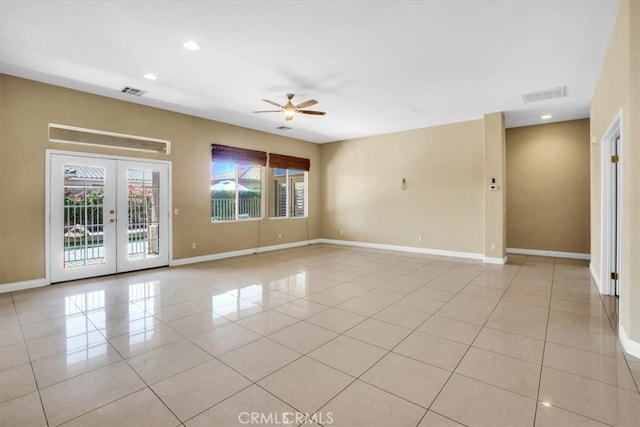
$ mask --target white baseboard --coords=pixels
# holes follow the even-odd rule
[[[483,254],[478,253],[462,252],[445,250],[396,245],[343,240],[325,239],[319,239],[319,243],[331,244],[376,249],[396,251],[432,255],[473,259],[484,259]]]
[[[17,282],[10,283],[0,284],[0,293],[12,292],[46,286],[50,283],[44,278],[40,279],[37,279],[25,281]]]
[[[488,257],[484,257],[484,263],[491,264],[496,264],[503,265],[507,263],[507,256],[503,257],[505,258]]]
[[[320,239],[315,239],[311,240],[307,240],[289,243],[268,246],[256,248],[252,248],[235,251],[226,252],[187,258],[175,259],[170,262],[170,266],[177,266],[229,258],[248,255],[297,247],[320,243]]]
[[[627,336],[626,332],[621,324],[618,325],[619,333],[619,337],[622,343],[625,352],[637,358],[640,358],[640,342],[633,341]]]
[[[600,294],[604,294],[601,281],[600,280],[594,268],[592,263],[590,263],[589,266],[589,270],[591,274],[591,276],[594,282],[595,283]]]
[[[590,260],[590,253],[578,253],[570,252],[554,251],[531,249],[507,248],[507,253],[515,254],[528,255],[540,256],[553,257],[565,258],[586,260]]]

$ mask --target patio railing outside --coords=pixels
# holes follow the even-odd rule
[[[212,198],[212,221],[227,221],[236,220],[236,199],[230,199]],[[261,216],[261,198],[239,198],[238,202],[239,206],[237,219],[260,218]]]

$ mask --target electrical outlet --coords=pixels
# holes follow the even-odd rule
[[[339,233],[341,236],[344,235],[344,231],[341,229],[339,232]]]
[[[179,215],[179,210],[180,209],[176,208],[174,210],[174,215]]]
[[[418,235],[417,238],[418,241],[421,242],[423,241],[423,237],[422,235]]]
[[[197,247],[197,245],[194,241],[191,246],[192,250],[195,250]]]
[[[278,239],[281,239],[282,238],[282,234],[280,232],[278,235]]]
[[[491,243],[491,244],[490,246],[491,250],[496,250],[496,243]]]

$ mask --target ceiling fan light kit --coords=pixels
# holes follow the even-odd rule
[[[296,105],[292,104],[292,99],[294,96],[294,94],[287,94],[288,101],[285,105],[281,105],[273,101],[266,99],[261,100],[265,102],[280,108],[277,110],[267,110],[254,111],[252,112],[257,113],[284,112],[286,122],[292,120],[296,113],[306,114],[311,115],[325,115],[326,112],[314,110],[305,110],[304,108],[314,105],[319,102],[314,99],[308,100]]]

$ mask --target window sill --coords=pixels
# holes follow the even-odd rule
[[[248,219],[228,220],[223,220],[215,221],[211,220],[211,224],[225,224],[232,223],[251,222],[260,221],[264,219],[265,218],[246,218]]]
[[[309,217],[307,216],[297,216],[295,217],[270,217],[267,219],[272,220],[281,220],[294,219],[292,220],[299,219],[306,219]]]

